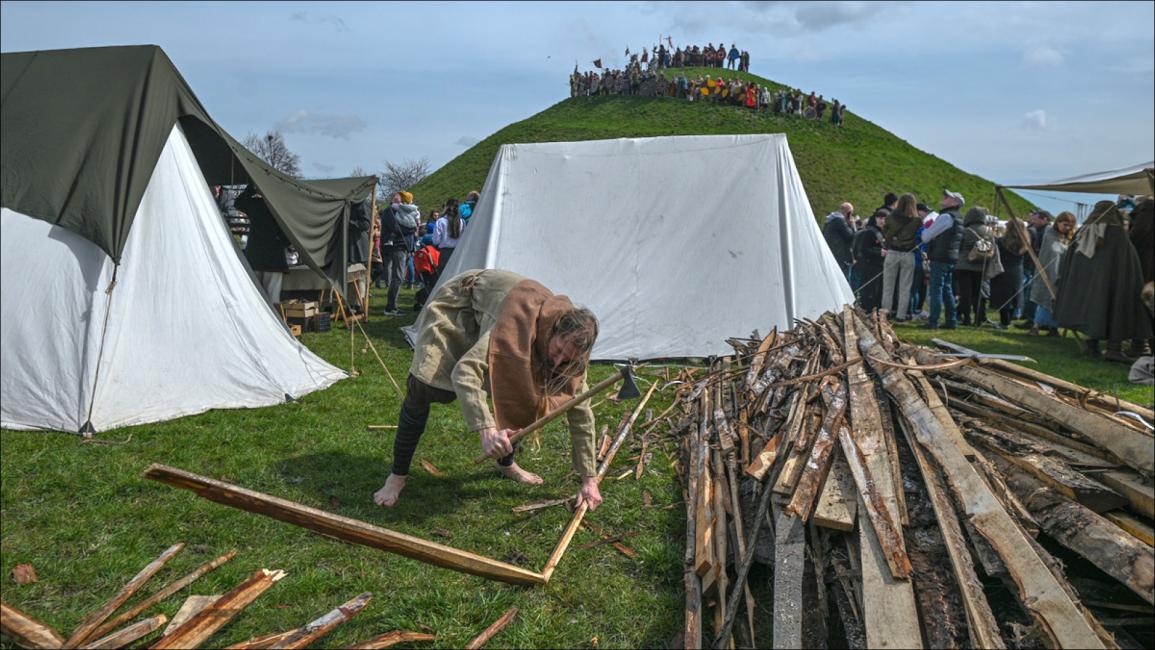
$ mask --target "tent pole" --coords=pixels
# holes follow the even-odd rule
[[[116,286],[119,267],[119,263],[114,263],[113,275],[105,292],[107,297],[106,310],[103,321],[100,340],[100,346],[98,352],[86,420],[82,425],[79,432],[85,438],[91,438],[94,432],[94,428],[91,421],[95,403],[96,394],[107,334],[107,329],[111,313],[112,293]]]
[[[371,208],[372,212],[370,232],[370,251],[366,273],[366,285],[365,294],[363,298],[363,313],[366,321],[369,319],[371,294],[373,259],[375,252],[373,238],[373,234],[378,223],[377,206],[377,191],[375,183],[371,193]]]
[[[1052,298],[1057,298],[1057,291],[1046,272],[1032,246],[1028,244],[1027,251],[1037,270],[1036,277],[1041,277]],[[1013,209],[1004,194],[1002,186],[996,186],[995,191],[997,200],[1001,201],[1010,216],[1010,221],[1016,222],[1016,227],[1025,227],[1015,214]]]

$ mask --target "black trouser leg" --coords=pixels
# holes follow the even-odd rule
[[[451,403],[455,398],[454,393],[430,386],[409,375],[407,385],[407,392],[400,411],[397,430],[394,442],[392,473],[399,476],[406,476],[409,472],[409,468],[418,443],[425,429],[432,403]]]

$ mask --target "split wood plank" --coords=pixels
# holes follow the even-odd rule
[[[894,494],[899,517],[899,523],[903,526],[909,526],[909,515],[907,506],[898,450],[893,415],[889,401],[880,386],[875,385],[876,400],[879,406],[882,427],[883,439],[887,446],[887,456],[891,482],[895,487]]]
[[[1102,472],[1096,476],[1100,481],[1124,495],[1128,500],[1132,508],[1137,512],[1149,518],[1155,519],[1155,487],[1149,482],[1144,480],[1136,473],[1125,470]]]
[[[330,633],[340,625],[348,621],[365,608],[372,597],[371,592],[364,592],[353,598],[322,616],[293,631],[290,635],[273,643],[268,647],[280,650],[297,650],[305,648],[314,642]]]
[[[704,461],[699,451],[698,439],[704,429],[704,409],[699,408],[699,427],[690,427],[690,432],[687,438],[688,471],[686,497],[687,525],[683,572],[685,600],[683,630],[684,648],[702,648],[701,621],[701,580],[696,571],[697,506],[701,472]]]
[[[80,647],[90,650],[103,650],[127,647],[132,643],[150,634],[165,624],[168,620],[166,615],[160,614],[135,623]]]
[[[197,648],[223,627],[245,608],[286,575],[283,571],[271,571],[263,569],[257,571],[229,592],[223,595],[153,645],[151,650],[180,649]]]
[[[153,464],[145,472],[146,477],[172,486],[190,490],[206,499],[306,528],[343,541],[388,551],[437,566],[513,584],[534,585],[544,584],[546,580],[541,574],[472,553],[316,509],[273,496],[250,490],[160,464]]]
[[[911,433],[911,428],[903,418],[899,418],[899,424],[922,475],[925,487],[944,541],[955,579],[960,591],[967,620],[969,639],[973,648],[1005,648],[998,626],[975,569],[966,539],[963,535],[956,510],[943,479],[937,468],[927,459],[926,454]]]
[[[1155,546],[1155,530],[1151,525],[1132,515],[1121,511],[1104,513],[1104,516],[1128,533],[1149,546]]]
[[[822,407],[815,403],[808,403],[801,416],[802,425],[793,441],[793,444],[784,462],[783,468],[773,489],[776,493],[788,497],[792,494],[803,471],[822,422]]]
[[[846,407],[846,391],[840,380],[833,380],[832,385],[823,388],[823,398],[826,404],[826,412],[812,447],[804,470],[795,487],[795,491],[786,510],[791,515],[801,518],[804,522],[809,521],[819,489],[826,480],[831,464],[831,460],[838,443],[839,429],[843,427],[842,423]]]
[[[1017,375],[1021,377],[1046,384],[1063,391],[1080,400],[1089,395],[1088,401],[1098,404],[1102,407],[1114,410],[1119,408],[1134,412],[1144,417],[1149,421],[1155,420],[1155,412],[1150,408],[1111,396],[1104,395],[1053,376],[1001,359],[981,358],[979,364]]]
[[[166,586],[137,605],[103,624],[92,633],[93,638],[106,635],[119,626],[173,595],[204,575],[212,571],[232,559],[237,553],[237,549],[232,549],[223,555],[202,565],[180,579]]]
[[[835,449],[835,456],[826,479],[811,521],[817,525],[836,530],[852,531],[857,514],[857,493],[849,467],[840,450]]]
[[[1005,460],[997,459],[996,463],[1003,472],[1010,487],[1016,492],[1046,533],[1067,548],[1077,553],[1126,586],[1150,604],[1155,604],[1155,557],[1150,548],[1111,522],[1088,509],[1057,494],[1042,482]]]
[[[399,631],[395,630],[377,636],[360,643],[350,646],[345,650],[381,650],[403,642],[434,641],[438,638],[431,634],[408,631]]]
[[[1094,446],[1055,432],[1044,426],[1018,419],[1014,417],[977,404],[961,400],[952,400],[949,408],[999,426],[1002,430],[1019,432],[1037,439],[1040,444],[1044,444],[1071,462],[1087,466],[1104,467],[1115,467],[1123,465],[1112,454]]]
[[[726,460],[727,483],[729,490],[731,512],[738,552],[735,557],[740,558],[745,555],[746,549],[744,525],[738,490],[737,465],[732,454]],[[746,609],[746,620],[750,639],[755,639],[755,629],[754,616],[756,604],[748,582],[743,582],[743,587]]]
[[[220,593],[213,595],[190,595],[181,605],[171,621],[162,634],[162,636],[167,636],[173,631],[181,627],[191,618],[202,611],[221,597]]]
[[[12,607],[0,600],[0,631],[25,647],[54,649],[63,647],[64,638],[53,629]]]
[[[901,370],[893,367],[893,359],[872,337],[862,336],[860,342],[864,356],[882,379],[884,387],[895,400],[912,429],[915,439],[941,467],[967,518],[981,536],[991,544],[1007,567],[1018,592],[1019,601],[1038,623],[1049,644],[1058,647],[1103,648],[1105,644],[1055,576],[1034,549],[1029,538],[1010,516],[972,465],[950,440],[946,431]]]
[[[517,607],[512,607],[499,618],[465,646],[465,650],[478,650],[486,645],[494,636],[508,625],[512,621],[519,611]]]
[[[1148,477],[1155,473],[1155,445],[1150,435],[1122,425],[1095,413],[1072,405],[1037,390],[1032,390],[985,368],[958,366],[943,371],[963,379],[1027,409],[1046,414],[1082,436],[1100,445],[1115,455],[1125,463]],[[930,364],[940,360],[928,351],[918,350],[919,363]]]
[[[1074,470],[1061,461],[1036,453],[1031,447],[1017,444],[1012,440],[1002,436],[995,430],[977,425],[968,428],[967,436],[995,454],[1016,465],[1059,493],[1082,504],[1096,512],[1103,512],[1117,508],[1127,503],[1127,499],[1112,489]]]
[[[294,629],[277,633],[268,634],[253,638],[228,646],[223,650],[265,650],[271,648],[277,643],[285,639],[294,634],[298,630]]]
[[[729,490],[726,484],[723,465],[719,453],[713,453],[713,510],[715,514],[714,539],[713,549],[715,554],[713,563],[714,579],[719,597],[714,611],[715,621],[715,630],[719,629],[726,617],[726,596],[728,592],[729,578],[727,569],[728,547],[728,531],[726,505],[729,495]],[[735,516],[741,516],[739,511]]]
[[[858,363],[848,368],[850,418],[856,436],[839,434],[843,451],[858,489],[859,542],[861,555],[863,620],[869,648],[921,648],[923,644],[913,587],[908,579],[911,569],[900,529],[894,524],[899,519],[894,491],[903,487],[892,484],[887,447],[881,440],[883,433],[872,380],[867,376],[864,364]],[[871,336],[864,326],[858,322],[851,308],[846,306],[843,312],[843,334],[847,361],[860,359],[859,339]]]
[[[101,607],[84,618],[64,644],[69,647],[78,647],[91,638],[96,630],[109,616],[132,596],[172,558],[184,548],[184,542],[173,545],[165,550],[160,556],[148,564],[135,576],[114,596]]]
[[[802,631],[803,611],[803,578],[805,563],[805,529],[801,519],[787,513],[783,507],[773,503],[774,529],[774,557],[773,590],[774,607],[772,648],[786,649],[803,647]]]
[[[618,451],[631,431],[634,424],[644,408],[653,395],[658,386],[659,382],[653,381],[644,396],[620,428],[604,458],[599,465],[595,478],[595,482],[600,483],[611,465]],[[548,559],[546,564],[539,576],[543,582],[548,582],[554,572],[589,508],[588,503],[583,501],[574,514],[561,539]]]

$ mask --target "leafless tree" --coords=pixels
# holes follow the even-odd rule
[[[380,179],[379,190],[383,199],[388,200],[397,192],[410,189],[429,175],[430,162],[426,157],[418,160],[405,159],[401,164],[386,161],[385,168],[379,175]]]
[[[288,149],[283,136],[279,131],[270,130],[262,138],[250,133],[243,142],[244,146],[275,169],[289,176],[296,178],[301,178],[299,156]]]
[[[372,175],[361,166],[357,164],[352,170],[349,175],[351,177],[363,177]]]

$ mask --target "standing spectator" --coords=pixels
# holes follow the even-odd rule
[[[855,274],[859,280],[859,305],[868,313],[880,307],[882,292],[883,261],[886,254],[883,232],[888,214],[886,210],[878,210],[868,220],[864,229],[855,235],[853,246]]]
[[[963,222],[963,229],[959,255],[955,270],[959,293],[959,320],[962,325],[979,327],[987,321],[981,294],[983,280],[989,264],[995,256],[995,238],[986,224],[987,210],[977,206],[968,210]]]
[[[452,255],[464,228],[464,223],[460,216],[458,201],[452,198],[447,200],[443,216],[436,222],[433,235],[433,244],[439,249],[440,258],[436,275],[440,276]]]
[[[1062,258],[1067,249],[1076,229],[1076,218],[1071,212],[1063,211],[1056,217],[1052,226],[1043,230],[1043,235],[1039,253],[1039,260],[1042,268],[1036,271],[1036,279],[1031,287],[1029,300],[1035,306],[1034,323],[1030,330],[1030,335],[1039,335],[1042,328],[1048,330],[1048,336],[1059,336],[1058,324],[1054,319],[1054,298],[1046,283],[1039,276],[1045,275],[1056,290],[1061,281],[1059,271]]]
[[[1024,257],[1030,242],[1030,236],[1022,222],[1013,220],[1007,223],[1007,232],[997,240],[998,254],[1004,271],[991,279],[991,306],[999,311],[999,329],[1009,329],[1023,286]]]
[[[479,197],[479,192],[475,190],[467,194],[465,202],[461,203],[459,207],[459,214],[464,223],[468,224],[469,220],[474,214]]]
[[[732,44],[729,53],[728,69],[737,69],[738,67],[737,63],[740,56],[740,53],[735,44]]]
[[[1090,216],[1076,234],[1073,242],[1064,255],[1060,267],[1061,282],[1058,288],[1055,316],[1060,327],[1079,330],[1086,336],[1085,350],[1091,357],[1098,357],[1100,340],[1107,339],[1107,349],[1103,359],[1128,363],[1134,361],[1122,351],[1123,340],[1132,340],[1132,353],[1144,347],[1152,332],[1151,318],[1140,301],[1143,286],[1141,265],[1138,255],[1128,239],[1121,214],[1112,201],[1101,201],[1096,203]]]
[[[830,117],[830,123],[837,125],[838,123],[838,114],[840,110],[841,105],[838,99],[834,99]]]
[[[371,278],[374,288],[381,289],[381,280],[385,275],[383,268],[383,260],[381,252],[381,224],[379,219],[374,222],[373,226],[371,246],[372,266]]]
[[[1043,234],[1052,219],[1052,215],[1044,210],[1034,210],[1028,216],[1028,223],[1027,230],[1030,240],[1030,245],[1037,257],[1040,252],[1042,244]],[[1030,329],[1034,327],[1035,303],[1029,300],[1024,300],[1022,311],[1023,322],[1015,325],[1018,329]],[[1024,298],[1030,295],[1032,282],[1037,270],[1032,259],[1026,259],[1023,263]]]
[[[819,95],[816,106],[816,120],[821,121],[827,108],[827,103],[822,95]]]
[[[387,303],[383,314],[393,316],[405,313],[397,308],[396,301],[406,270],[409,248],[406,237],[414,231],[420,216],[417,206],[412,203],[413,195],[407,191],[402,191],[395,194],[391,203],[380,215],[381,224],[382,252],[387,287]]]
[[[839,210],[831,213],[827,216],[823,231],[823,235],[831,251],[843,272],[849,280],[853,260],[851,246],[855,236],[854,229],[850,224],[853,207],[850,203],[846,202],[840,205]]]
[[[418,246],[413,255],[414,263],[421,288],[415,295],[414,311],[419,311],[424,305],[432,291],[436,282],[440,256],[438,249],[433,244],[433,239],[431,235],[423,235],[418,242]]]
[[[912,255],[914,259],[914,270],[910,298],[910,314],[914,317],[924,319],[928,317],[928,312],[924,311],[924,307],[928,293],[927,286],[929,275],[928,246],[923,241],[922,236],[923,232],[932,225],[937,214],[931,211],[928,206],[923,203],[918,203],[916,208],[921,224],[916,232],[915,241],[917,245]]]
[[[945,318],[942,328],[953,329],[957,327],[957,316],[953,286],[954,269],[959,258],[963,226],[959,211],[965,203],[964,197],[959,193],[944,189],[944,194],[940,204],[940,210],[932,225],[923,231],[922,240],[928,245],[930,266],[929,294],[930,312],[926,328],[931,329],[938,329],[940,316],[945,308]]]
[[[883,203],[875,210],[885,210],[889,212],[894,210],[898,202],[898,195],[893,192],[887,192],[884,196]]]
[[[1131,227],[1129,233],[1129,238],[1139,257],[1142,277],[1144,284],[1155,280],[1155,201],[1150,197],[1140,197],[1131,215]]]
[[[902,323],[910,319],[908,314],[915,261],[914,255],[919,253],[916,238],[921,222],[914,195],[908,193],[900,197],[885,223],[884,235],[887,254],[883,264],[883,278],[881,310],[890,315],[893,303],[897,301],[897,321]]]

